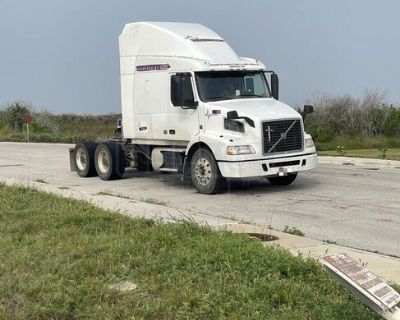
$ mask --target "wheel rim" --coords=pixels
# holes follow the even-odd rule
[[[104,150],[102,150],[98,153],[97,162],[99,170],[103,173],[107,173],[110,167],[110,161],[108,153]]]
[[[79,148],[76,153],[76,164],[79,170],[83,171],[86,169],[88,161],[87,156],[83,149]]]
[[[195,167],[195,176],[198,182],[202,185],[207,185],[211,181],[212,175],[211,165],[209,161],[205,158],[201,158],[197,160]]]

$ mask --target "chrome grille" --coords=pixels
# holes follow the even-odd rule
[[[298,120],[284,120],[263,122],[262,126],[263,130],[263,146],[264,154],[271,153],[276,153],[294,151],[299,151],[303,149],[303,134],[302,130],[301,121],[297,119]]]

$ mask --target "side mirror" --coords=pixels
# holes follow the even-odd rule
[[[227,113],[227,119],[229,120],[238,119],[239,117],[237,111],[230,111],[228,112]]]
[[[193,100],[194,99],[184,99],[183,102],[182,106],[180,106],[184,109],[196,109],[198,105],[198,102]]]
[[[310,105],[304,105],[303,113],[306,114],[313,113],[314,111],[314,106]]]
[[[276,73],[272,73],[271,76],[271,94],[274,99],[279,100],[279,79],[277,74]]]
[[[304,105],[303,112],[300,112],[301,116],[302,116],[303,120],[305,119],[306,115],[314,112],[314,106],[310,105]]]

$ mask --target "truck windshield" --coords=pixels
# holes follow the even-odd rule
[[[264,73],[261,71],[248,72],[248,71],[209,71],[205,72],[196,72],[195,75],[200,99],[205,102],[231,99],[252,98],[269,98],[270,94],[267,82]]]

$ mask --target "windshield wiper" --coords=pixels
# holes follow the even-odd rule
[[[222,100],[226,100],[233,99],[233,97],[225,96],[218,96],[216,97],[211,97],[206,100],[209,101]]]
[[[247,94],[239,94],[241,95],[227,96],[223,96],[211,97],[206,100],[208,101],[225,100],[235,99],[251,97],[263,98],[267,98],[267,96],[265,95]]]
[[[240,97],[253,97],[264,98],[268,97],[265,95],[249,94],[241,94],[237,96]]]

